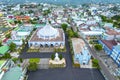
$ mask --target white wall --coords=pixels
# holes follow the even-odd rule
[[[103,32],[101,31],[82,31],[81,33],[85,34],[83,35],[89,35],[87,36],[92,35],[102,35]]]
[[[29,32],[17,32],[17,35],[20,36],[27,36],[31,33]]]
[[[65,42],[63,41],[57,41],[55,42],[28,42],[30,48],[31,43],[33,45],[35,45],[36,44],[40,46],[40,44],[45,45],[45,44],[49,45],[53,44],[55,47],[56,43],[60,46],[61,44],[65,45]]]

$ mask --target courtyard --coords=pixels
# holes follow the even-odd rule
[[[70,49],[68,41],[68,38],[66,34],[65,46],[66,44],[66,52],[58,52],[58,53],[63,55],[63,56],[66,60],[66,67],[64,68],[54,68],[50,69],[52,68],[44,69],[38,69],[37,71],[33,72],[29,72],[27,73],[28,77],[28,80],[105,80],[103,76],[99,70],[97,69],[81,68],[74,68],[72,65],[72,55],[70,53]],[[30,53],[26,52],[28,48],[26,47],[23,51],[23,53],[18,57],[23,58],[50,58],[51,54],[53,54],[53,52],[28,52]]]

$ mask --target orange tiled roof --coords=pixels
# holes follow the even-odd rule
[[[28,16],[16,16],[15,18],[18,20],[30,20],[30,17]]]

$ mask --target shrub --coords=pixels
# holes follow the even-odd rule
[[[20,64],[16,65],[19,67],[20,67]]]
[[[10,46],[10,51],[13,51],[11,52],[15,51],[16,47],[16,44],[12,42],[11,44],[10,42],[9,48]]]
[[[102,49],[102,45],[100,44],[96,44],[94,47],[97,51],[101,51]]]
[[[92,66],[96,68],[100,69],[99,62],[97,59],[93,59],[92,62]]]
[[[64,23],[60,25],[62,26],[60,27],[62,27],[65,32],[66,30],[68,26],[68,25]]]
[[[9,53],[5,53],[5,55],[1,58],[10,59],[11,57],[11,55]]]
[[[11,60],[15,63],[17,63],[18,59],[19,58],[14,58]]]
[[[53,53],[51,56],[52,61],[53,59],[54,61],[55,56]]]
[[[11,37],[11,36],[10,32],[9,34],[8,34],[4,37],[9,38]]]
[[[31,71],[35,71],[39,68],[38,67],[37,63],[30,63],[28,67],[28,70]]]
[[[78,39],[79,35],[77,32],[76,32],[74,32],[74,37],[77,37]]]
[[[60,60],[63,58],[62,54],[59,55]]]
[[[93,44],[93,41],[91,40],[88,42],[91,44]]]
[[[0,48],[2,45],[2,41],[0,41]]]
[[[21,64],[23,61],[23,59],[21,57],[20,60]]]

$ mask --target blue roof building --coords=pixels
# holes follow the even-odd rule
[[[89,64],[90,58],[91,60],[91,56],[89,52],[89,51],[85,45],[84,41],[82,39],[78,38],[72,38],[73,49],[74,53],[74,63],[78,63],[82,65],[85,64],[85,65]]]
[[[112,51],[111,57],[115,60],[115,61],[120,67],[120,45],[115,45],[117,46],[113,46]]]
[[[77,61],[81,64],[88,64],[90,59],[91,59],[91,54],[90,56],[89,52],[87,48],[83,48],[81,53],[79,54],[75,54],[74,58],[76,62]]]
[[[120,46],[117,41],[113,40],[99,40],[99,42],[103,47],[104,50],[106,54],[110,56],[117,64],[119,67],[120,65]]]

